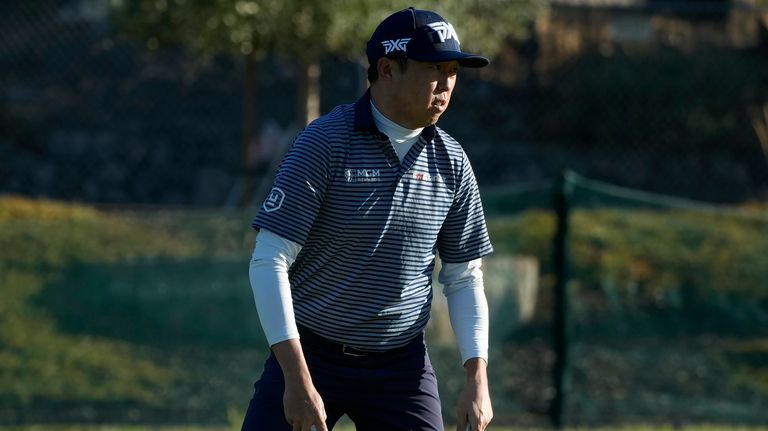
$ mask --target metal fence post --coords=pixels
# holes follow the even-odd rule
[[[569,387],[569,353],[571,332],[570,328],[569,301],[567,286],[568,280],[568,250],[569,220],[572,191],[573,172],[563,171],[556,181],[553,198],[557,219],[557,227],[553,242],[553,257],[555,277],[553,309],[553,347],[555,354],[555,361],[553,369],[553,381],[555,392],[551,407],[551,418],[553,427],[560,430],[564,425],[564,418],[567,395]]]

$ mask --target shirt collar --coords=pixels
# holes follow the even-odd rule
[[[370,97],[370,90],[367,90],[364,95],[357,100],[354,105],[355,117],[354,121],[356,130],[376,130],[376,128],[370,105],[371,102]]]

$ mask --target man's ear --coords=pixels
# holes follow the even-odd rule
[[[393,65],[394,61],[386,57],[382,57],[377,60],[377,69],[378,75],[380,79],[391,79],[393,74]]]

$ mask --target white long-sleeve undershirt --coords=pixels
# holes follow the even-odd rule
[[[285,340],[299,338],[299,334],[295,319],[288,274],[288,270],[301,249],[299,244],[283,238],[265,229],[261,229],[257,236],[255,245],[249,267],[249,277],[260,322],[268,342],[270,346]]]
[[[401,163],[402,162],[412,146],[417,142],[424,128],[410,129],[401,126],[388,118],[379,111],[373,102],[371,102],[371,110],[376,127],[389,138],[392,145]]]
[[[249,269],[249,277],[261,325],[270,346],[285,340],[299,338],[292,302],[288,271],[301,249],[300,245],[262,228],[257,237]],[[444,288],[443,292],[447,298],[450,321],[457,340],[463,363],[474,356],[488,360],[488,307],[484,293],[480,258],[466,263],[444,263],[438,278]]]
[[[481,268],[482,260],[480,258],[464,263],[443,263],[438,278],[439,282],[443,285],[443,292],[447,299],[450,323],[455,334],[463,364],[470,358],[479,357],[488,360],[489,319],[489,311],[486,297],[484,292],[483,275]]]

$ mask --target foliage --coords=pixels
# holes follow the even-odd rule
[[[469,0],[449,2],[435,0],[425,2],[424,8],[436,10],[454,25],[461,39],[462,50],[475,51],[491,56],[499,52],[509,39],[522,39],[528,36],[529,26],[535,19],[536,15],[545,7],[545,2],[540,0]]]
[[[194,426],[186,427],[130,426],[108,425],[47,425],[18,426],[3,428],[7,431],[227,431],[240,428],[238,423],[236,427],[206,427]],[[565,431],[699,431],[766,431],[768,428],[764,427],[736,426],[708,425],[687,425],[683,426],[673,425],[639,425],[634,425],[603,427],[565,427]],[[513,427],[496,426],[494,422],[492,429],[496,431],[543,431],[549,428]],[[333,431],[354,431],[356,427],[348,422],[335,427]],[[449,425],[446,429],[451,430],[456,427]]]
[[[678,307],[704,301],[717,302],[717,294],[722,301],[730,295],[741,296],[756,301],[768,301],[768,292],[764,288],[768,279],[768,268],[763,264],[768,252],[768,220],[759,217],[761,210],[754,210],[755,218],[744,218],[726,214],[709,214],[678,210],[590,209],[573,211],[571,228],[570,251],[574,289],[602,292],[606,296],[617,294],[624,301],[636,301],[656,306]],[[533,209],[513,218],[491,219],[489,226],[497,251],[529,254],[539,258],[547,272],[551,261],[550,242],[554,232],[554,217],[549,213]]]
[[[106,212],[84,206],[4,197],[0,206],[0,248],[15,252],[0,251],[0,400],[4,406],[35,406],[39,399],[74,403],[133,402],[141,412],[156,411],[159,418],[171,413],[177,421],[209,420],[222,422],[240,413],[251,389],[249,380],[257,376],[266,350],[259,333],[244,270],[253,235],[248,226],[249,212],[198,211]],[[645,308],[681,308],[689,320],[723,322],[765,302],[766,269],[760,258],[768,253],[761,204],[745,207],[759,216],[746,218],[672,210],[658,211],[634,209],[577,209],[573,215],[571,241],[574,308],[589,306],[591,311],[614,307],[625,315],[616,315],[609,323],[617,327]],[[616,346],[605,347],[603,340],[575,354],[576,377],[591,409],[578,417],[616,417],[656,406],[662,391],[670,391],[681,373],[663,373],[661,369],[693,363],[710,373],[677,389],[681,400],[706,400],[701,391],[724,381],[739,398],[731,404],[739,408],[751,395],[765,390],[765,343],[758,338],[721,347],[708,339],[681,347],[678,339],[651,340],[622,337]],[[546,337],[538,332],[529,339],[519,336],[493,348],[492,386],[500,423],[517,423],[518,416],[547,408],[549,352]],[[534,255],[542,262],[542,289],[547,289],[551,272],[551,241],[555,227],[555,217],[548,211],[532,210],[488,220],[497,253]],[[445,415],[451,418],[450,403],[463,383],[454,347],[430,340],[430,349],[445,398]],[[622,392],[611,382],[618,376],[625,378],[646,397],[640,400],[610,398]],[[696,306],[720,302],[719,296],[745,298],[707,317],[696,314]],[[44,241],[56,229],[71,231],[56,242]],[[643,383],[657,373],[666,379],[653,378],[659,389]],[[24,240],[8,231],[28,230]],[[760,335],[756,325],[751,326],[751,336]],[[124,420],[119,416],[104,416],[105,420]]]
[[[156,50],[161,46],[182,44],[192,51],[208,54],[228,53],[238,55],[252,55],[260,56],[269,51],[274,50],[281,21],[278,19],[284,11],[286,2],[277,0],[245,1],[232,2],[224,1],[156,1],[152,0],[130,1],[113,1],[113,22],[126,35],[145,42],[147,50]]]
[[[283,56],[304,62],[315,61],[329,54],[355,59],[361,58],[365,51],[365,42],[376,25],[389,14],[403,7],[401,3],[393,1],[314,0],[310,1],[259,0],[230,2],[216,1],[143,0],[136,2],[120,0],[114,2],[113,19],[122,32],[147,43],[148,48],[155,49],[162,44],[180,44],[194,51],[208,54],[225,53],[240,55],[270,55]],[[479,48],[490,54],[499,50],[507,36],[522,35],[524,24],[531,20],[538,3],[534,0],[518,0],[514,2],[492,1],[424,1],[413,2],[414,7],[435,9],[453,22],[467,43],[467,48]]]
[[[60,400],[83,400],[98,401],[109,400],[138,401],[152,405],[160,399],[155,388],[170,383],[176,376],[175,372],[158,366],[143,357],[140,351],[130,344],[87,336],[75,336],[58,333],[55,325],[46,314],[23,302],[25,295],[18,295],[20,288],[33,292],[40,286],[39,281],[27,275],[5,272],[2,277],[4,304],[0,312],[0,399],[11,405],[18,404],[24,405],[35,399]]]
[[[147,223],[131,222],[124,218],[97,211],[93,207],[65,204],[44,200],[33,200],[20,197],[0,195],[0,264],[44,268],[55,270],[77,261],[110,261],[168,255],[179,256],[189,256],[200,252],[201,244],[193,240],[184,240],[158,232],[157,228]]]
[[[213,256],[183,259],[171,258],[109,263],[93,263],[73,265],[62,272],[56,281],[47,284],[44,294],[35,301],[47,310],[55,318],[59,328],[68,332],[88,334],[164,349],[203,344],[216,349],[246,348],[266,345],[255,311],[247,275],[247,252],[243,252],[239,258],[217,258]]]
[[[497,217],[488,220],[488,227],[494,244],[495,252],[499,253],[522,254],[533,255],[544,261],[549,261],[547,255],[550,251],[550,241],[555,231],[555,219],[552,213],[541,210],[532,210],[524,212],[517,216]]]
[[[117,217],[102,213],[89,207],[0,195],[0,293],[3,299],[0,304],[0,399],[7,405],[24,405],[35,399],[60,400],[129,400],[151,404],[158,401],[157,387],[167,384],[177,376],[177,372],[156,365],[145,357],[141,350],[127,343],[85,335],[62,334],[48,313],[35,305],[33,300],[46,284],[55,280],[59,270],[76,261],[99,261],[167,255],[185,255],[193,252],[199,246],[193,243],[185,244],[152,228],[124,222]]]
[[[618,146],[641,148],[651,146],[671,150],[713,148],[727,141],[729,148],[760,149],[752,129],[749,108],[759,105],[767,93],[761,72],[765,67],[759,56],[741,52],[709,50],[686,55],[665,51],[649,53],[623,53],[610,57],[595,57],[580,59],[560,75],[542,99],[546,101],[532,116],[539,136],[546,140],[559,140],[581,145],[611,148]]]
[[[768,220],[743,219],[726,215],[712,215],[683,211],[631,211],[605,210],[575,212],[573,223],[572,254],[576,273],[584,288],[617,289],[630,299],[633,295],[639,300],[669,306],[692,305],[684,303],[712,293],[744,295],[758,301],[768,299],[768,294],[763,287],[768,279],[768,268],[761,262],[763,256],[768,256]]]

